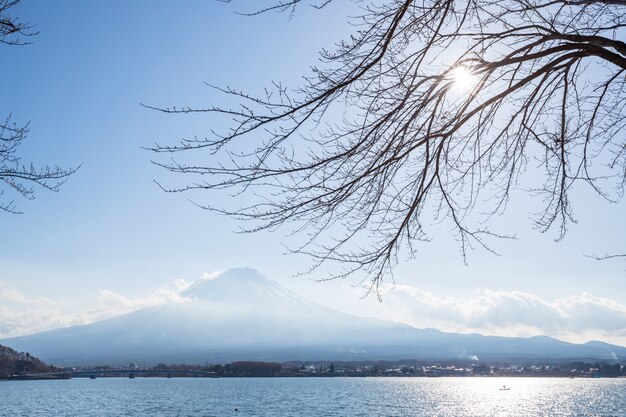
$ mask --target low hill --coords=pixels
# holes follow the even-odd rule
[[[6,346],[0,345],[0,379],[7,378],[14,375],[19,375],[25,373],[49,372],[54,370],[54,367],[49,366],[42,361],[28,353],[20,352]]]

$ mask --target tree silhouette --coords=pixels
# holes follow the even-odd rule
[[[46,166],[37,169],[33,164],[24,165],[18,152],[20,146],[29,132],[29,125],[19,125],[11,121],[10,114],[0,124],[0,179],[6,187],[0,188],[0,197],[4,196],[5,190],[10,189],[23,197],[30,199],[34,198],[35,191],[34,186],[39,186],[52,191],[58,191],[59,187],[63,184],[69,175],[76,171],[76,169],[65,169],[58,166]],[[9,14],[11,8],[17,4],[20,0],[0,0],[0,45],[25,45],[29,43],[27,39],[37,34],[30,25]],[[12,213],[19,213],[12,199],[6,202],[0,201],[0,211]]]
[[[403,254],[415,255],[415,242],[430,239],[425,226],[433,220],[451,224],[464,257],[474,247],[490,248],[491,237],[505,237],[482,226],[494,215],[502,213],[523,172],[541,170],[544,183],[530,189],[543,206],[533,218],[535,227],[543,232],[556,228],[557,239],[563,238],[573,217],[569,196],[573,186],[584,183],[609,202],[621,199],[626,178],[626,44],[618,38],[626,32],[626,0],[392,0],[362,3],[362,14],[352,21],[356,31],[332,51],[321,51],[321,62],[298,88],[290,89],[277,82],[260,97],[231,88],[213,87],[240,104],[198,108],[156,108],[166,113],[215,113],[231,119],[231,129],[205,138],[183,139],[178,145],[154,145],[157,153],[191,153],[195,161],[208,154],[203,164],[182,162],[180,156],[158,164],[171,171],[189,176],[187,186],[166,190],[180,192],[199,190],[244,192],[256,201],[242,207],[202,207],[252,222],[247,231],[272,229],[289,222],[294,232],[306,232],[307,240],[291,250],[312,256],[314,268],[325,262],[339,262],[342,268],[332,277],[341,277],[361,270],[375,290]],[[272,11],[295,11],[301,0],[279,1],[250,15]],[[313,7],[326,7],[333,0],[319,0]]]

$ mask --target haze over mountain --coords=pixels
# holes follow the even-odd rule
[[[527,358],[578,359],[589,358],[606,360],[626,357],[626,348],[599,342],[572,344],[548,337],[514,338],[448,333],[432,329],[418,329],[404,324],[349,315],[313,303],[286,289],[252,269],[232,269],[215,278],[198,281],[181,294],[186,301],[147,308],[99,322],[2,340],[0,343],[21,351],[27,351],[54,365],[116,364],[169,362],[202,363],[241,360],[359,360],[382,359],[518,359]]]

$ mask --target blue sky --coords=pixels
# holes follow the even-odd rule
[[[163,193],[153,182],[154,178],[165,183],[174,179],[149,161],[155,156],[141,148],[156,143],[173,143],[183,136],[202,135],[216,122],[204,116],[169,116],[143,108],[139,104],[208,106],[220,98],[202,82],[259,91],[273,79],[295,86],[310,65],[316,63],[317,53],[349,32],[345,16],[353,11],[345,3],[320,11],[302,7],[291,19],[286,13],[247,17],[236,14],[246,2],[84,1],[52,2],[25,0],[13,10],[40,32],[29,46],[1,47],[3,88],[0,115],[12,114],[14,122],[31,124],[31,132],[21,151],[25,161],[82,167],[58,193],[39,192],[35,201],[17,200],[22,216],[0,214],[0,320],[8,324],[0,332],[15,334],[102,317],[168,298],[168,291],[177,292],[176,280],[192,281],[205,274],[239,266],[251,266],[310,299],[344,311],[460,331],[481,331],[493,334],[531,334],[540,332],[577,340],[596,336],[626,344],[626,264],[622,261],[597,262],[583,255],[623,251],[626,228],[625,204],[608,204],[586,190],[577,190],[572,201],[579,224],[572,225],[564,242],[554,243],[555,234],[532,231],[528,213],[537,206],[524,192],[515,193],[507,214],[493,223],[499,231],[518,234],[520,240],[495,243],[502,256],[477,251],[470,254],[469,267],[463,264],[458,245],[445,229],[435,227],[435,241],[421,248],[416,260],[402,261],[394,275],[400,287],[387,293],[383,306],[373,299],[361,300],[358,279],[320,283],[292,276],[303,269],[304,259],[285,255],[281,231],[246,235],[233,233],[240,225],[234,221],[199,209],[181,195]],[[502,314],[502,309],[516,316],[506,323],[479,314]],[[529,316],[540,305],[551,311],[537,319]],[[584,330],[571,324],[575,317],[589,319]],[[36,318],[42,311],[58,320]],[[98,314],[84,314],[95,306]]]

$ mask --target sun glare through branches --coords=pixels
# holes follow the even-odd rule
[[[471,71],[468,67],[464,66],[458,66],[450,71],[450,79],[452,82],[452,89],[459,93],[467,93],[474,89],[478,82],[478,77],[474,74]]]

